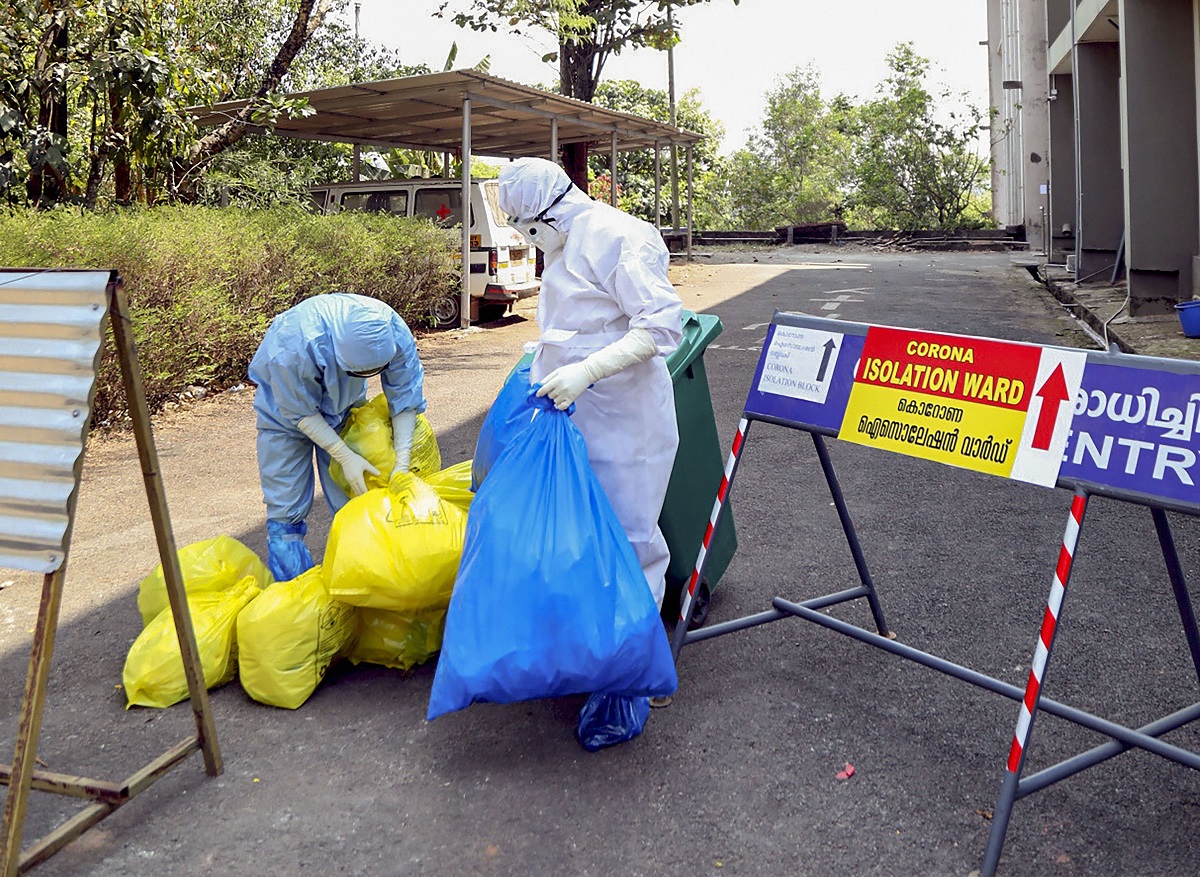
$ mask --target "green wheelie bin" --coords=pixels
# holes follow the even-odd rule
[[[691,576],[724,471],[724,464],[703,359],[704,349],[723,329],[719,317],[684,310],[682,315],[683,337],[681,344],[666,360],[673,383],[679,444],[659,522],[671,555],[666,575],[666,589],[662,607],[663,618],[672,626],[679,617],[682,596]],[[721,527],[710,545],[704,579],[697,586],[689,626],[695,628],[703,624],[707,617],[712,588],[716,586],[735,552],[737,543],[731,507],[727,505]],[[532,354],[526,354],[513,369],[532,361]]]
[[[683,341],[666,360],[673,383],[679,444],[659,522],[671,554],[666,576],[666,590],[662,610],[664,618],[672,625],[679,617],[682,596],[690,580],[724,471],[725,461],[721,450],[703,357],[704,350],[724,329],[716,315],[694,313],[686,310],[683,314]],[[712,588],[716,587],[736,551],[737,541],[731,507],[726,505],[720,530],[715,533],[708,551],[705,577],[697,584],[689,626],[694,628],[703,624],[707,617]]]

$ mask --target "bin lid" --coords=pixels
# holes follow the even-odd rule
[[[719,317],[711,314],[698,314],[686,309],[682,311],[683,337],[679,347],[667,357],[666,361],[672,381],[695,360],[701,356],[708,344],[722,332],[723,326]]]

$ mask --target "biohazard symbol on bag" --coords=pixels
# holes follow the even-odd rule
[[[358,606],[412,613],[448,605],[463,546],[466,515],[456,506],[440,497],[428,484],[411,473],[396,475],[387,488],[370,490],[352,499],[335,515],[324,556],[331,597]]]
[[[354,607],[330,598],[321,565],[316,566],[292,580],[273,584],[238,616],[239,676],[243,688],[254,700],[273,706],[295,709],[304,703],[323,679],[331,663],[346,652],[352,644],[357,624]]]

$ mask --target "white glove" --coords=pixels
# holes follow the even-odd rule
[[[549,373],[542,381],[537,396],[549,396],[558,410],[566,410],[591,384],[652,358],[657,352],[657,347],[650,334],[646,329],[636,328],[630,330],[621,338],[606,347],[592,353],[582,361],[560,367]]]
[[[411,409],[404,409],[391,418],[393,433],[393,439],[396,462],[393,474],[397,474],[409,471],[411,459],[411,452],[417,413]]]
[[[326,422],[320,415],[311,415],[302,419],[297,425],[313,442],[324,449],[341,465],[347,482],[354,496],[360,495],[366,492],[365,474],[379,475],[378,469],[348,446]]]

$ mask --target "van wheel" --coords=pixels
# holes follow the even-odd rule
[[[440,329],[456,328],[460,325],[461,312],[460,299],[458,295],[453,296],[443,296],[433,300],[430,304],[429,314],[434,327]]]
[[[481,303],[479,306],[479,322],[492,322],[503,318],[508,309],[508,303],[491,303],[485,304]]]

